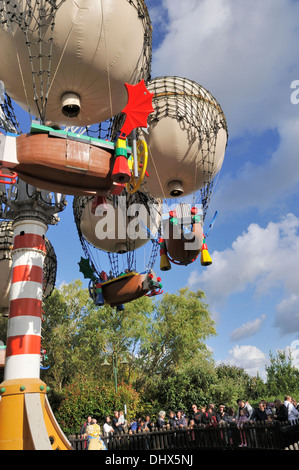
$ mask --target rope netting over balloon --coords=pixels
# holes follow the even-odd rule
[[[17,28],[24,34],[23,41],[24,45],[20,51],[16,46],[16,53],[22,60],[18,59],[18,65],[24,90],[23,91],[27,104],[28,113],[39,118],[43,125],[47,118],[47,104],[54,81],[67,52],[69,37],[73,30],[76,19],[67,33],[64,44],[59,44],[58,49],[55,40],[56,18],[59,8],[69,0],[25,0],[21,2],[9,2],[5,0],[0,0],[0,25],[14,34]],[[152,47],[152,29],[149,14],[145,2],[141,0],[126,0],[136,12],[136,17],[142,25],[143,31],[143,48],[133,75],[135,83],[143,78],[146,82],[150,79],[151,71]],[[111,78],[109,70],[111,66],[109,62],[109,53],[107,44],[110,40],[106,38],[105,23],[105,10],[106,6],[104,0],[98,0],[98,4],[101,10],[103,24],[100,30],[100,37],[96,40],[105,42],[105,53],[107,57],[107,77],[109,90]],[[26,87],[26,76],[28,64],[30,63],[32,91]],[[29,95],[33,91],[35,106],[30,105]],[[27,54],[26,63],[24,68],[24,56],[27,48]],[[115,114],[111,104],[111,117]]]
[[[1,23],[9,27],[13,27],[14,22],[24,34],[26,43],[28,50],[28,57],[30,62],[32,77],[32,83],[35,103],[41,122],[44,123],[46,116],[46,106],[50,88],[51,72],[51,65],[53,46],[53,34],[55,23],[55,16],[57,11],[65,0],[58,2],[55,0],[28,0],[18,3],[1,0],[0,5],[0,15]],[[34,32],[37,32],[37,39],[33,41],[32,36]],[[33,111],[28,107],[29,114]]]
[[[2,81],[0,81],[0,129],[6,133],[8,132],[16,134],[20,134],[22,133],[20,125],[17,117],[16,116],[12,101],[10,97],[7,94],[4,88],[4,85]]]
[[[30,114],[37,113],[42,124],[57,130],[64,126],[66,131],[113,142],[117,141],[126,117],[125,108],[119,104],[126,96],[125,85],[143,80],[152,98],[153,111],[147,118],[148,128],[137,127],[127,138],[127,148],[131,148],[134,159],[135,180],[131,178],[125,187],[126,209],[131,205],[135,193],[150,215],[150,207],[158,201],[165,201],[168,213],[173,203],[190,202],[191,208],[200,203],[204,222],[214,187],[222,165],[228,132],[225,117],[219,104],[209,91],[195,82],[186,78],[165,76],[151,79],[152,31],[148,10],[143,0],[127,0],[106,2],[102,0],[90,2],[90,8],[77,8],[72,0],[24,0],[20,2],[9,2],[0,0],[0,37],[13,54],[0,54],[0,61],[5,60],[0,75],[7,90],[2,89],[0,104],[0,127],[6,132],[21,133],[10,97]],[[74,197],[74,215],[82,248],[98,276],[103,269],[98,253],[106,252],[112,274],[116,278],[124,269],[137,270],[137,249],[135,240],[128,238],[125,254],[95,246],[84,236],[80,223],[84,210],[93,198],[86,196]],[[145,224],[151,250],[144,269],[152,269],[159,250],[159,239],[164,230],[159,222],[154,236]],[[148,151],[145,165],[139,151],[139,161],[133,150],[138,142],[144,142]],[[67,104],[61,99],[66,94],[76,95],[76,104]],[[12,86],[13,70],[20,75],[16,79],[16,85]],[[113,206],[117,209],[118,197],[113,195]],[[129,37],[134,37],[134,42],[122,43]],[[63,91],[59,88],[62,82],[68,83]],[[117,29],[112,20],[120,19]],[[98,15],[94,23],[92,15],[95,11]],[[147,169],[144,173],[138,170],[140,166]],[[129,170],[133,176],[132,158]],[[90,86],[95,86],[95,91],[90,94]],[[79,31],[87,35],[78,38]],[[113,38],[116,45],[112,54]],[[123,73],[117,74],[122,65]],[[78,114],[71,115],[74,108]],[[120,11],[126,13],[122,19]]]
[[[219,131],[224,130],[223,134],[227,137],[227,123],[223,112],[219,104],[209,91],[195,82],[186,78],[165,76],[155,78],[149,82],[147,88],[153,95],[153,106],[155,111],[149,115],[148,124],[149,134],[154,127],[166,118],[170,118],[176,121],[186,138],[186,153],[194,142],[197,142],[197,152],[195,156],[193,169],[194,181],[193,193],[194,197],[193,203],[202,203],[203,217],[205,217],[215,182],[215,176],[221,167],[222,161],[217,161],[217,140],[219,136]],[[161,178],[159,164],[149,144],[149,152],[156,171],[152,177]],[[187,155],[181,155],[183,166]]]
[[[142,240],[141,244],[138,238],[130,237],[130,233],[126,232],[125,239],[121,239],[125,246],[123,251],[117,252],[117,248],[113,250],[101,249],[101,242],[105,247],[106,243],[97,239],[94,233],[96,229],[96,218],[92,216],[90,209],[94,198],[90,196],[75,196],[73,202],[73,208],[74,218],[80,242],[84,253],[89,262],[91,268],[96,276],[100,279],[102,271],[108,269],[110,278],[116,278],[122,273],[127,272],[138,271],[147,272],[153,269],[159,250],[159,246],[158,242],[161,231],[161,214],[162,208],[160,202],[141,192],[139,192],[133,195],[126,193],[125,200],[125,207],[120,205],[118,195],[111,198],[113,209],[119,210],[125,215],[138,200],[138,204],[146,211],[147,217],[147,222],[137,213],[127,220],[131,220],[135,217],[135,226],[141,234]],[[115,241],[112,240],[112,246],[117,247],[119,240],[117,238],[117,229]],[[109,219],[107,223],[113,225],[114,220]],[[88,229],[89,235],[84,230],[83,226]],[[90,234],[94,242],[88,239]],[[126,230],[129,224],[127,221]]]

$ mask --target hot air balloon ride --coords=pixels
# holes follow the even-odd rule
[[[47,297],[55,283],[55,257],[45,236],[49,224],[55,225],[58,221],[57,213],[65,208],[65,194],[73,196],[73,214],[85,258],[81,257],[79,267],[85,278],[89,279],[89,293],[97,306],[108,305],[121,311],[125,304],[143,296],[154,296],[163,293],[161,280],[153,268],[160,252],[160,271],[169,270],[172,264],[188,265],[201,256],[201,262],[205,267],[211,263],[205,239],[213,223],[205,233],[203,227],[215,179],[221,168],[227,142],[227,128],[224,114],[215,98],[201,86],[190,80],[177,77],[161,77],[151,80],[152,28],[145,0],[2,0],[0,4],[0,130],[0,217],[12,221],[12,226],[6,223],[0,226],[0,262],[5,271],[0,280],[0,286],[4,292],[2,309],[9,312],[4,385],[1,389],[0,412],[0,448],[71,449],[70,444],[55,421],[46,396],[45,384],[40,381],[40,356],[47,354],[41,347],[42,293]],[[31,121],[27,129],[20,128],[12,100]],[[18,385],[15,394],[4,392],[16,380]],[[34,425],[37,421],[43,425],[36,434]],[[20,295],[19,281],[27,297]],[[15,426],[8,427],[12,414]],[[6,304],[8,289],[12,295]],[[10,288],[9,270],[13,274]],[[18,279],[21,271],[25,279]],[[49,435],[55,441],[51,446]],[[25,391],[29,382],[30,392]]]
[[[147,128],[139,129],[139,137],[145,141],[148,151],[146,174],[140,189],[146,188],[154,198],[162,198],[169,208],[169,212],[163,219],[163,235],[159,241],[161,253],[161,270],[171,269],[170,261],[179,265],[189,265],[201,254],[201,264],[205,266],[212,264],[206,242],[207,231],[204,235],[203,226],[213,188],[223,163],[228,135],[226,119],[220,105],[208,90],[191,80],[174,76],[166,76],[153,79],[147,84],[147,90],[153,94],[152,101],[154,112],[149,115]]]
[[[123,304],[136,299],[144,295],[157,295],[162,292],[160,281],[150,267],[141,273],[132,268],[135,250],[149,240],[148,232],[152,234],[151,222],[153,219],[155,231],[159,231],[160,217],[159,202],[144,192],[138,194],[138,189],[142,182],[145,175],[146,166],[144,158],[146,143],[140,139],[137,143],[133,132],[139,126],[146,126],[149,113],[154,111],[151,101],[153,97],[146,87],[143,79],[138,84],[134,85],[125,84],[128,92],[128,103],[122,112],[125,116],[115,144],[115,153],[116,157],[112,173],[112,179],[119,186],[106,197],[96,195],[82,203],[82,197],[76,197],[73,204],[75,219],[81,243],[86,251],[88,244],[109,253],[112,269],[109,278],[105,271],[99,272],[94,263],[90,264],[90,254],[87,260],[80,260],[80,269],[86,277],[90,277],[90,294],[96,304],[100,306],[106,303],[113,307],[124,309]],[[127,260],[127,266],[123,272],[119,273],[118,264],[113,254],[121,254],[129,252]],[[134,216],[131,208],[138,205],[138,229],[130,230],[132,222],[128,219]],[[107,231],[100,230],[102,214]],[[127,144],[132,139],[132,149],[130,157]],[[78,211],[78,207],[83,207],[84,211]],[[127,190],[132,184],[133,190]],[[142,224],[142,236],[139,229]],[[153,215],[152,207],[156,205]],[[121,198],[126,201],[121,204]],[[143,208],[146,211],[141,214]]]
[[[111,118],[122,111],[126,105],[128,97],[128,88],[150,78],[151,46],[151,23],[145,3],[138,0],[113,0],[106,2],[99,0],[63,0],[56,2],[45,0],[21,0],[17,2],[3,2],[0,11],[1,66],[0,77],[10,98],[36,119],[31,119],[31,125],[28,133],[16,137],[6,136],[1,166],[15,172],[25,181],[40,188],[72,195],[98,194],[103,195],[119,190],[115,175],[120,170],[113,168],[120,152],[117,142],[107,142],[99,138],[92,138],[81,132],[71,132],[74,127],[85,129]]]
[[[157,277],[153,269],[158,250],[155,241],[160,231],[161,217],[161,202],[139,191],[130,194],[125,191],[120,195],[107,197],[89,197],[75,196],[73,203],[73,212],[80,240],[86,259],[81,258],[79,265],[84,276],[90,279],[89,284],[90,294],[96,305],[101,306],[105,304],[122,309],[124,304],[145,295],[157,295],[161,293],[161,279]],[[142,250],[147,262],[146,266],[139,262],[138,255]],[[148,244],[151,238],[150,248],[146,250]]]
[[[12,264],[4,269],[11,269],[12,277],[10,292],[4,380],[0,403],[0,448],[71,449],[70,444],[55,421],[46,396],[46,386],[40,379],[41,335],[43,278],[46,255],[46,232],[49,224],[56,225],[59,219],[56,214],[65,208],[65,194],[78,197],[105,198],[107,204],[119,197],[134,176],[139,181],[139,168],[143,160],[140,144],[134,138],[130,146],[128,139],[136,126],[146,126],[148,113],[152,112],[151,95],[145,87],[150,75],[151,45],[151,24],[144,0],[18,0],[0,2],[1,69],[0,74],[0,126],[3,133],[0,137],[0,188],[1,218],[13,221]],[[153,271],[136,272],[123,273],[122,278],[105,285],[110,304],[119,306],[118,299],[125,303],[141,295],[153,295],[162,289]],[[120,112],[127,117],[115,139],[104,139],[102,135],[92,136],[93,127],[112,118]],[[14,112],[16,108],[30,120],[30,126],[20,129]],[[90,292],[99,299],[102,288],[98,282],[90,284]],[[15,394],[7,393],[12,382],[17,384]],[[7,425],[7,417],[15,422],[13,429]],[[130,252],[130,268],[135,254],[134,248]],[[138,197],[137,184],[131,195]],[[109,257],[122,255],[106,251]],[[143,228],[147,234],[149,229],[146,220]],[[36,433],[36,421],[42,425]],[[119,241],[124,246],[125,240],[121,237]],[[142,203],[147,199],[142,192]]]
[[[151,26],[146,6],[143,1],[115,0],[106,1],[96,0],[62,0],[58,1],[34,0],[20,0],[16,2],[3,2],[0,10],[2,26],[0,30],[1,44],[1,78],[10,97],[26,110],[36,115],[38,110],[42,124],[47,119],[59,125],[85,126],[104,121],[117,114],[124,108],[127,100],[123,83],[135,84],[142,78],[148,79],[150,72],[151,40]]]

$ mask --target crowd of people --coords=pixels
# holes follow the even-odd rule
[[[221,404],[217,407],[212,403],[205,406],[199,407],[193,403],[191,412],[187,415],[184,411],[180,410],[175,412],[171,411],[167,414],[164,410],[159,412],[157,419],[152,420],[149,415],[134,419],[129,422],[125,419],[124,412],[115,410],[113,418],[106,416],[103,426],[103,435],[107,437],[114,434],[127,433],[131,434],[136,432],[147,431],[154,429],[192,428],[194,426],[204,426],[202,427],[216,426],[220,424],[236,425],[242,430],[244,423],[265,422],[273,421],[282,422],[287,422],[294,424],[299,422],[299,406],[296,401],[290,396],[286,395],[284,401],[277,399],[272,403],[262,400],[259,403],[257,408],[253,408],[248,402],[241,399],[237,400],[237,409],[230,407],[227,409],[225,405]],[[89,416],[87,420],[82,427],[80,431],[81,436],[86,434],[87,427],[93,424],[97,424],[96,420]]]

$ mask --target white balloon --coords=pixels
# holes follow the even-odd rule
[[[40,99],[42,95],[38,88],[41,76],[46,90],[47,70],[50,70],[49,94],[46,109],[46,119],[61,125],[85,126],[104,121],[121,112],[127,101],[127,92],[124,83],[136,84],[141,78],[148,79],[151,50],[151,28],[150,19],[144,2],[124,0],[65,0],[57,10],[54,20],[53,45],[51,53],[51,9],[50,2],[39,2],[32,0],[33,15],[28,16],[28,6],[25,0],[15,1],[3,6],[4,10],[0,19],[0,39],[1,43],[0,54],[0,79],[4,82],[7,93],[23,108],[30,111],[33,115],[37,115],[37,108],[34,100],[32,66],[35,72],[36,92]],[[9,20],[16,4],[16,11],[24,12],[23,18],[29,22],[28,36],[30,44],[31,62],[24,32],[20,25],[24,22],[18,14],[15,22]],[[45,3],[45,12],[42,20],[37,20],[40,10],[39,3]],[[38,22],[43,25],[41,29],[37,28]],[[42,75],[37,74],[42,70],[46,72]],[[39,30],[43,41],[39,41]],[[71,117],[72,111],[75,115]]]
[[[150,81],[147,87],[150,92],[154,93],[153,104],[155,112],[149,115],[148,122],[148,132],[142,135],[147,142],[149,154],[147,170],[149,175],[147,179],[148,187],[153,197],[164,198],[185,196],[199,190],[211,181],[219,171],[223,162],[228,136],[225,117],[218,103],[210,93],[198,84],[188,79],[177,77],[159,77]]]
[[[143,203],[144,199],[137,192],[130,196],[119,196],[117,199],[117,205],[114,207],[113,197],[106,197],[98,206],[93,208],[93,198],[83,197],[74,197],[74,212],[79,212],[78,208],[83,207],[81,214],[76,222],[84,238],[93,246],[107,252],[120,253],[135,250],[143,246],[150,240],[149,235],[156,236],[159,228],[162,215],[162,206],[161,201],[156,201],[152,204],[149,204],[149,212]]]

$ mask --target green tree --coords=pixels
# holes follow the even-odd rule
[[[0,315],[0,344],[6,345],[7,331],[7,317]]]
[[[165,294],[160,301],[156,303],[149,327],[150,329],[147,337],[150,340],[141,345],[139,352],[142,358],[143,365],[147,365],[146,370],[153,371],[178,370],[185,365],[188,361],[193,359],[197,354],[211,356],[206,346],[205,341],[212,335],[216,334],[215,328],[206,304],[202,300],[204,296],[203,292],[199,291],[195,293],[186,288],[179,290],[177,294]]]
[[[191,407],[194,402],[199,407],[206,404],[211,399],[210,388],[214,378],[214,374],[213,363],[205,358],[198,362],[199,355],[196,360],[194,360],[180,370],[174,371],[171,373],[158,375],[153,377],[155,380],[149,381],[148,386],[141,395],[141,402],[151,410],[152,414],[157,415],[160,410],[170,411],[171,410],[176,411],[180,409],[184,410],[187,414],[191,411]],[[148,404],[152,402],[152,407]]]
[[[266,389],[268,394],[274,397],[284,397],[285,394],[292,395],[297,395],[299,392],[299,370],[292,365],[292,355],[290,350],[288,354],[284,351],[278,351],[276,356],[270,351],[269,355],[270,359],[270,365],[266,367],[267,377],[266,385]]]
[[[101,367],[101,364],[106,357],[111,360],[113,355],[122,358],[126,355],[130,359],[128,367],[122,367],[119,360],[118,380],[124,380],[128,383],[133,382],[138,374],[137,370],[132,359],[137,353],[140,341],[145,341],[148,334],[148,324],[153,306],[152,301],[146,297],[126,305],[126,310],[122,312],[105,305],[101,308],[95,307],[89,296],[88,290],[82,288],[82,281],[74,281],[70,284],[66,284],[54,290],[51,296],[45,302],[44,308],[43,337],[43,347],[47,350],[49,370],[43,373],[43,378],[52,389],[52,399],[55,403],[54,407],[59,405],[60,395],[64,387],[79,370],[93,378],[113,384],[113,369]]]
[[[61,400],[67,400],[63,394],[78,372],[92,381],[114,391],[114,376],[112,367],[105,368],[100,365],[106,357],[111,364],[113,356],[118,358],[117,382],[135,388],[142,398],[138,401],[141,412],[166,406],[168,402],[172,407],[190,406],[193,401],[201,402],[209,393],[209,385],[213,383],[214,366],[211,354],[205,344],[209,337],[216,334],[213,321],[201,291],[193,292],[186,288],[174,294],[165,294],[157,299],[144,297],[125,305],[125,311],[118,311],[107,305],[99,308],[94,305],[81,281],[77,280],[55,289],[50,297],[43,304],[42,345],[47,351],[49,370],[41,372],[41,378],[52,388],[49,397],[54,412],[60,408]],[[121,366],[121,361],[125,356],[129,361],[128,366]]]
[[[252,399],[252,381],[250,376],[246,373],[244,369],[230,364],[220,363],[215,369],[215,374],[213,383],[211,384],[210,391],[212,397],[212,401],[218,404],[222,403],[229,407],[234,407],[236,410],[237,404],[237,399],[242,398],[244,401]]]
[[[133,302],[126,304],[125,311],[118,311],[107,306],[99,310],[97,322],[100,326],[103,340],[102,353],[107,361],[112,362],[113,356],[118,358],[119,371],[122,379],[134,384],[139,374],[138,366],[135,360],[139,353],[140,345],[149,341],[149,333],[151,321],[151,314],[154,308],[152,300],[146,296]],[[106,370],[101,369],[101,373],[111,377],[112,369],[107,368]],[[121,367],[121,359],[128,359],[128,365]],[[85,329],[91,319],[90,318],[84,327]]]
[[[69,284],[65,284],[58,289],[54,289],[53,294],[44,302],[44,320],[42,324],[42,346],[46,349],[50,368],[43,377],[56,392],[61,392],[63,387],[78,370],[86,371],[88,367],[84,360],[80,341],[82,325],[87,317],[94,312],[95,308],[90,298],[86,289],[82,289],[82,282],[78,280]]]
[[[157,403],[165,407],[179,407],[185,402],[185,406],[191,405],[192,401],[201,401],[203,395],[207,390],[207,385],[210,381],[212,376],[212,356],[206,345],[206,340],[212,335],[216,334],[213,321],[206,305],[203,301],[204,295],[202,291],[192,292],[187,288],[179,290],[177,294],[165,294],[160,301],[155,302],[153,313],[150,318],[147,335],[140,344],[138,355],[135,359],[135,366],[139,372],[135,385],[146,403]],[[201,380],[202,376],[206,380]]]

